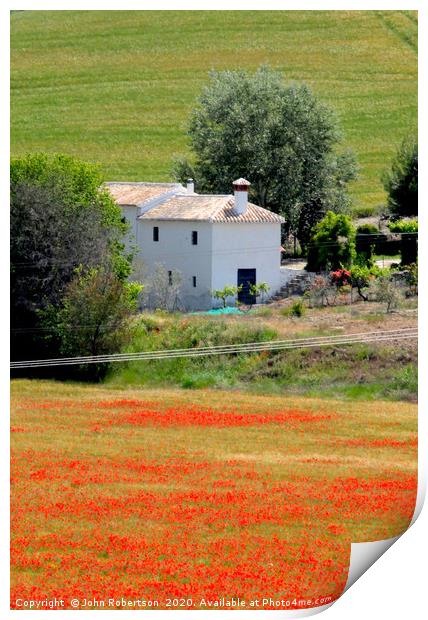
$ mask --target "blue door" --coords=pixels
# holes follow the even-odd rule
[[[250,285],[256,285],[256,269],[238,269],[237,278],[237,285],[242,287],[241,291],[238,294],[238,299],[241,303],[250,305],[256,303],[256,297],[250,294]]]

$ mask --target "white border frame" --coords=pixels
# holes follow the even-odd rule
[[[426,70],[427,50],[427,10],[422,1],[411,1],[409,7],[405,1],[354,2],[324,1],[265,2],[262,6],[254,1],[176,2],[161,0],[157,2],[126,2],[121,4],[109,1],[92,0],[68,2],[52,1],[36,2],[26,0],[0,9],[0,44],[2,48],[2,95],[1,134],[3,138],[0,152],[1,162],[0,170],[1,178],[0,188],[2,207],[0,211],[0,260],[3,291],[8,289],[8,237],[9,223],[8,212],[5,207],[8,203],[9,161],[9,11],[19,5],[19,10],[110,10],[119,9],[152,10],[287,10],[379,10],[410,9],[419,11],[419,82],[419,158],[425,171],[427,145],[422,140],[422,136],[428,136],[427,123],[420,111],[428,109]],[[353,620],[364,615],[367,620],[381,616],[390,619],[417,619],[425,614],[426,569],[422,544],[427,541],[428,525],[428,514],[426,508],[417,521],[384,556],[379,559],[367,573],[326,612],[325,619]],[[1,489],[9,489],[9,416],[5,415],[9,408],[9,349],[3,344],[1,354],[0,394],[2,399],[1,432],[2,443],[1,458]],[[427,435],[428,419],[423,409],[427,402],[427,381],[420,381],[419,451],[419,478],[421,489],[425,489],[428,457]],[[9,538],[3,534],[9,531],[9,503],[3,494],[2,505],[6,507],[1,516],[1,566],[3,575],[9,575]],[[17,614],[31,613],[30,619],[44,618],[46,611],[20,612],[9,609],[9,578],[0,580],[0,609],[4,618],[10,618]],[[421,197],[420,202],[424,207],[419,216],[422,239],[426,236],[427,209],[425,204],[428,197],[426,175],[421,174],[419,180]],[[428,277],[426,269],[421,269],[419,302],[422,316],[428,311],[427,302]],[[1,304],[0,309],[0,323],[2,331],[2,344],[9,341],[9,305]],[[428,365],[428,345],[426,334],[423,330],[420,339],[420,377]],[[236,611],[238,615],[255,619],[255,615],[281,613],[284,618],[291,617],[291,612],[251,611]],[[210,611],[193,611],[192,616],[207,617],[217,620],[224,612]],[[428,266],[427,255],[428,249],[422,242],[419,246],[419,261],[424,267]],[[154,612],[134,611],[121,611],[121,616],[141,617]],[[93,613],[103,613],[103,611],[79,611],[79,618],[94,618]],[[156,618],[170,618],[175,611],[158,611]],[[57,611],[59,615],[73,611]],[[419,505],[422,498],[419,494]]]

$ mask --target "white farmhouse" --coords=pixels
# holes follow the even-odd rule
[[[195,193],[192,179],[184,187],[178,184],[110,182],[106,185],[120,207],[131,228],[130,241],[137,247],[139,256],[147,274],[153,273],[157,264],[162,264],[168,272],[179,271],[182,276],[180,296],[180,305],[187,310],[208,310],[219,303],[212,298],[212,291],[228,285],[243,287],[237,298],[244,303],[255,302],[249,291],[250,284],[265,282],[269,285],[271,296],[281,287],[281,225],[285,220],[272,212],[248,202],[248,190],[249,182],[241,178],[233,183],[234,195],[205,195]]]

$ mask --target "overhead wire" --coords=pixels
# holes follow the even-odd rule
[[[92,356],[85,356],[32,360],[17,361],[10,364],[11,369],[44,367],[101,363],[171,359],[179,357],[199,357],[203,356],[246,353],[316,347],[375,342],[383,342],[391,340],[401,340],[413,338],[417,338],[417,328],[404,328],[395,330],[385,330],[374,332],[362,332],[354,334],[342,334],[338,335],[271,341],[203,347],[196,347],[184,349],[173,349],[153,351],[143,351],[132,353],[122,353]]]

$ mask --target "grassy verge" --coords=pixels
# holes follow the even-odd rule
[[[173,386],[189,389],[212,388],[237,389],[260,393],[282,393],[350,399],[366,399],[415,400],[417,392],[417,354],[411,341],[396,343],[345,345],[325,348],[229,355],[198,358],[186,358],[117,364],[111,368],[106,381],[113,386],[158,386],[162,387]],[[344,328],[355,332],[370,331],[403,325],[404,317],[386,317],[376,305],[371,312],[354,315],[359,311],[346,307],[309,310],[303,319],[292,319],[282,315],[282,309],[272,309],[267,318],[262,310],[243,318],[141,315],[131,351],[172,349],[265,341],[280,338],[309,337],[341,333]]]

